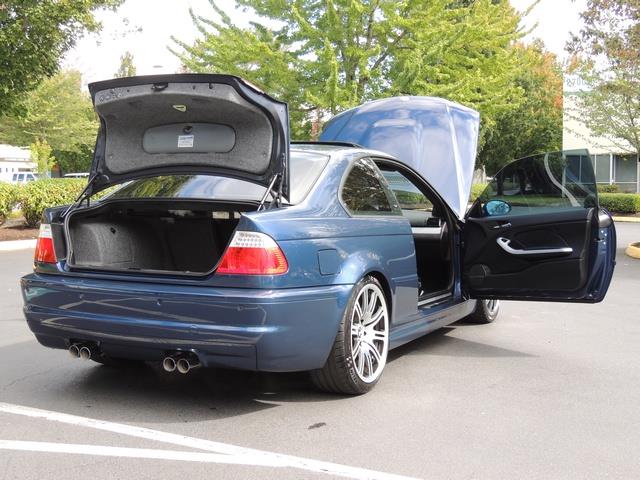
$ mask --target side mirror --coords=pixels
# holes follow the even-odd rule
[[[502,200],[491,200],[484,204],[484,210],[487,216],[495,216],[508,214],[511,210],[511,206],[506,202]]]

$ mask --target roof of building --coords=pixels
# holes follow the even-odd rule
[[[19,160],[30,161],[32,157],[28,148],[18,147],[10,145],[4,144],[0,144],[0,159],[5,160]]]

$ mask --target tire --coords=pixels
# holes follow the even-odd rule
[[[353,395],[363,394],[371,390],[379,380],[386,363],[389,343],[389,310],[383,288],[374,276],[366,276],[355,285],[339,326],[338,332],[329,356],[323,368],[311,372],[311,377],[315,385],[323,391]]]
[[[500,308],[500,301],[494,299],[492,300],[477,300],[475,311],[467,317],[467,320],[473,323],[484,324],[492,323],[498,317]]]

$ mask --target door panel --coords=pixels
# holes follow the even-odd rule
[[[613,270],[615,251],[615,230],[607,212],[602,213],[597,206],[597,196],[589,156],[586,164],[577,163],[574,155],[559,152],[531,157],[514,162],[497,174],[494,180],[470,211],[464,227],[463,287],[472,298],[496,298],[530,300],[549,300],[595,302],[604,298]],[[490,201],[499,201],[498,208],[491,208]]]

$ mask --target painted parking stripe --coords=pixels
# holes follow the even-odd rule
[[[355,479],[388,480],[410,480],[411,477],[403,476],[327,462],[247,448],[229,444],[155,430],[142,427],[116,423],[57,412],[0,402],[0,413],[6,413],[41,419],[131,436],[178,446],[196,449],[228,456],[234,456],[251,461],[255,466],[285,467]]]
[[[156,449],[117,447],[101,445],[75,444],[27,441],[0,440],[0,450],[6,450],[72,454],[130,458],[180,461],[210,463],[230,464],[256,466],[275,466],[273,459],[259,463],[260,459],[245,456],[220,454]]]

